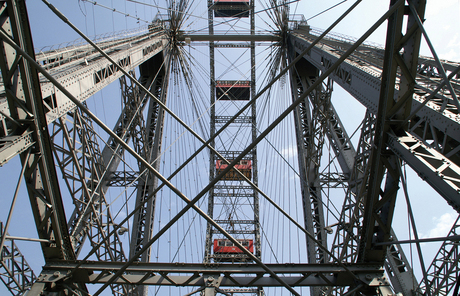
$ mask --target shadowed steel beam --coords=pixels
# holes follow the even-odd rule
[[[36,60],[81,101],[85,101],[91,96],[105,87],[124,74],[119,71],[113,71],[114,67],[108,62],[103,60],[100,55],[89,45],[85,45],[55,51],[37,54]],[[157,32],[149,32],[149,33],[108,42],[100,45],[109,53],[113,60],[120,61],[124,69],[131,71],[142,62],[160,52],[166,45],[165,35]],[[54,86],[48,81],[42,81],[40,85],[42,96],[46,104],[46,118],[48,125],[71,111],[76,107],[60,91],[56,92]],[[0,166],[6,163],[11,159],[34,144],[31,133],[8,133],[8,135],[1,135],[0,150]],[[22,125],[11,116],[11,111],[6,100],[0,100],[0,120],[6,120],[9,131]]]
[[[400,166],[397,156],[388,149],[389,135],[397,132],[393,128],[397,126],[398,119],[403,119],[409,115],[411,111],[414,88],[419,55],[421,34],[415,21],[415,15],[411,14],[407,17],[407,26],[405,35],[402,34],[405,12],[403,8],[399,8],[388,20],[388,27],[381,86],[379,99],[373,148],[371,149],[370,168],[368,176],[369,189],[363,201],[364,211],[360,241],[358,251],[358,262],[383,262],[387,250],[382,246],[375,246],[375,243],[388,241],[390,237],[390,227],[393,217],[400,176],[398,167]],[[421,16],[424,16],[426,0],[418,0],[417,9]],[[392,110],[397,110],[392,118],[388,118]],[[395,86],[399,86],[399,92],[395,95]],[[399,80],[397,76],[399,67],[401,71]],[[394,0],[391,5],[396,5]],[[401,49],[404,53],[400,54]]]
[[[36,63],[25,1],[2,1],[0,11],[1,25],[0,68],[11,117],[18,122],[24,122],[17,132],[24,129],[31,133],[34,143],[29,154],[21,153],[20,156],[22,165],[24,169],[24,176],[35,223],[39,238],[53,242],[40,242],[45,261],[52,260],[75,260],[76,256],[72,247],[68,231],[66,218],[56,170],[51,148],[47,120],[37,71],[34,67]],[[29,59],[21,59],[19,55],[25,55]],[[86,290],[86,286],[82,285],[81,289]]]
[[[159,263],[151,262],[143,263],[139,262],[130,266],[126,270],[127,273],[133,272],[149,272],[153,271],[156,273],[164,272],[165,273],[194,273],[207,274],[228,272],[230,274],[256,274],[265,273],[264,269],[258,265],[253,263],[243,264],[219,263]],[[273,272],[281,274],[296,274],[304,272],[331,273],[335,273],[346,272],[346,269],[334,263],[315,264],[303,263],[272,263],[267,265]],[[90,261],[78,260],[74,262],[67,262],[53,261],[46,264],[45,269],[50,270],[81,268],[83,270],[87,270],[91,269],[95,271],[111,271],[121,269],[124,263],[120,262]],[[375,264],[357,264],[349,267],[350,270],[357,274],[374,273],[384,273],[379,265]]]
[[[294,115],[299,165],[299,173],[301,180],[304,180],[301,185],[301,191],[304,210],[304,219],[305,227],[310,233],[314,234],[317,240],[322,242],[323,245],[327,245],[321,192],[319,168],[321,161],[322,150],[326,131],[325,130],[330,111],[330,96],[332,89],[329,79],[327,84],[318,86],[294,111]],[[305,60],[301,60],[291,71],[291,89],[293,101],[304,92],[319,75],[319,71],[312,65]],[[319,248],[307,238],[307,257],[309,263],[323,263],[328,261],[323,250]]]
[[[2,18],[5,18],[1,31],[3,36],[0,64],[1,72],[9,106],[11,111],[11,116],[16,120],[26,121],[21,128],[29,130],[35,143],[30,152],[30,157],[22,152],[21,157],[22,164],[25,168],[24,175],[39,237],[42,239],[55,241],[56,245],[41,243],[45,260],[58,258],[71,260],[75,258],[68,233],[66,219],[50,144],[50,140],[37,71],[32,67],[35,63],[32,40],[31,38],[25,3],[20,1],[8,1],[3,3]],[[22,59],[16,63],[17,56],[20,51],[32,59],[28,61]],[[17,76],[19,82],[13,82],[12,79]],[[22,107],[14,103],[19,101]]]
[[[106,283],[112,280],[119,284],[128,282],[132,284],[155,285],[205,286],[207,279],[211,276],[219,281],[219,287],[242,287],[251,286],[255,287],[280,286],[280,283],[268,275],[265,270],[256,264],[188,263],[140,263],[129,266],[121,276],[114,275],[113,271],[123,268],[123,263],[110,262],[78,261],[76,262],[51,262],[45,266],[39,282],[59,284],[62,280],[81,281],[87,283],[99,284]],[[269,268],[292,286],[350,286],[353,282],[353,277],[348,270],[335,264],[286,264],[267,264]],[[380,266],[371,264],[360,264],[347,267],[353,272],[359,283],[365,286],[376,287],[382,283],[377,279],[382,278],[383,272]],[[69,271],[79,268],[79,273],[68,277]],[[58,270],[60,276],[55,276]]]

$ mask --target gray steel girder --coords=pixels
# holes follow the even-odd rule
[[[341,86],[373,113],[376,114],[381,81],[380,80],[382,69],[380,65],[376,65],[371,58],[365,59],[365,57],[357,61],[350,57],[330,76],[335,82]],[[456,141],[460,141],[460,117],[450,109],[446,109],[439,100],[432,100],[425,105],[417,114],[418,117],[427,121],[438,128],[438,130],[443,131]],[[340,55],[340,51],[329,45],[320,42],[320,44],[314,47],[309,54],[304,56],[309,62],[322,71],[326,70],[331,64],[337,60]],[[293,32],[291,36],[295,51],[299,53],[310,45],[315,36],[302,34],[298,32]],[[423,102],[427,92],[422,89],[417,90],[413,97],[412,109],[416,109]],[[419,60],[421,66],[426,62],[427,57]],[[449,68],[453,68],[456,64],[452,63]],[[382,49],[375,48],[374,51],[381,51]],[[397,89],[394,94],[397,95]]]
[[[305,228],[317,238],[323,245],[327,245],[323,207],[321,193],[319,169],[328,119],[331,89],[326,86],[322,85],[315,90],[301,103],[297,107],[294,111],[299,168],[299,172],[301,180],[301,188],[304,211]],[[302,58],[290,72],[293,101],[303,94],[306,89],[311,85],[313,80],[318,77],[318,70]],[[323,263],[328,261],[327,257],[323,250],[319,247],[307,237],[307,257],[309,263]]]
[[[460,166],[459,148],[460,144],[460,117],[457,111],[449,101],[450,97],[444,92],[423,105],[424,100],[441,81],[438,77],[437,70],[433,65],[433,58],[421,57],[418,61],[415,91],[413,95],[411,110],[418,110],[415,117],[410,122],[411,134],[444,156],[443,161],[445,165],[449,166],[453,164]],[[379,48],[370,46],[362,48],[354,57],[348,59],[330,76],[369,110],[376,114],[381,81],[382,63],[378,62],[383,50]],[[321,42],[304,58],[323,71],[336,60],[341,52],[338,48],[345,48],[350,45],[343,41],[330,36],[325,42]],[[443,179],[431,178],[425,178],[452,206],[458,210],[460,205],[460,197],[458,192],[460,188],[456,182],[447,182]],[[299,31],[291,34],[295,51],[300,52],[310,44],[315,36],[304,34]],[[449,74],[458,68],[458,63],[444,61],[443,65]],[[417,165],[411,167],[424,178],[426,171],[432,171],[432,169]],[[458,74],[451,80],[455,90],[459,92]],[[455,174],[452,179],[460,179],[460,175]],[[395,97],[399,92],[395,90]]]
[[[140,178],[137,185],[136,201],[135,208],[140,207],[133,219],[133,229],[131,235],[130,250],[129,257],[132,257],[148,243],[152,236],[156,201],[156,197],[150,198],[151,194],[158,186],[158,179],[153,174],[149,173],[145,166],[139,163],[139,173],[145,173],[144,178]],[[140,139],[136,139],[133,132],[133,144],[139,154],[144,156],[155,169],[159,170],[160,164],[161,146],[163,135],[164,111],[155,100],[150,98],[147,118],[145,126],[140,127]],[[141,75],[155,77],[150,90],[162,103],[166,104],[168,84],[169,82],[169,58],[164,62],[152,66],[147,63],[141,65]],[[148,286],[134,286],[132,294],[142,296],[148,294]],[[137,261],[144,262],[150,262],[151,248],[140,256]]]
[[[3,32],[0,49],[0,67],[5,89],[6,99],[9,109],[9,115],[16,126],[12,133],[19,134],[18,131],[29,131],[34,143],[31,147],[30,157],[26,157],[24,153],[20,155],[22,164],[25,168],[24,177],[39,238],[43,240],[41,246],[45,261],[52,260],[75,260],[76,258],[70,239],[58,180],[51,147],[45,108],[37,72],[26,59],[20,59],[20,55],[8,42],[15,45],[32,57],[34,56],[32,40],[28,21],[27,12],[24,1],[1,1],[0,6],[0,18]],[[84,285],[79,285],[82,290],[87,291]]]
[[[255,264],[211,264],[167,263],[139,263],[129,266],[123,275],[115,281],[119,284],[128,282],[132,284],[186,286],[204,286],[204,279],[210,275],[220,275],[221,279],[220,287],[245,287],[249,286],[256,287],[280,286],[280,283],[268,275],[264,269]],[[267,266],[292,286],[348,286],[353,283],[351,275],[344,268],[334,264],[268,264]],[[89,261],[72,263],[66,262],[58,262],[47,264],[39,277],[38,282],[53,282],[80,281],[86,283],[104,283],[113,277],[112,271],[120,268],[123,264],[107,262],[94,262]],[[365,284],[373,288],[382,284],[383,271],[380,266],[363,264],[346,267]],[[76,264],[82,264],[74,273],[73,278],[66,278],[69,270],[75,270]],[[59,271],[58,277],[55,272]]]
[[[49,144],[50,142],[37,73],[24,59],[17,60],[19,56],[13,48],[2,40],[0,64],[2,76],[5,87],[11,117],[18,122],[23,122],[22,126],[16,128],[26,130],[32,135],[34,143],[30,159],[22,165],[27,167],[25,174],[25,178],[37,227],[39,238],[55,242],[53,243],[42,243],[45,259],[58,258],[73,259],[75,258],[68,234],[64,210],[61,198],[54,162]],[[33,56],[33,48],[25,6],[23,2],[8,1],[2,3],[0,17],[3,21],[3,30],[10,33],[10,38],[20,47]],[[21,155],[23,163],[26,156]]]
[[[62,61],[57,65],[50,66],[51,62],[47,63],[43,62],[49,69],[50,74],[70,91],[81,103],[123,75],[122,71],[119,71],[98,53],[91,52],[85,55],[77,55]],[[104,48],[110,56],[128,71],[132,70],[164,49],[167,43],[164,32],[158,31],[136,37],[134,43],[132,37],[105,44]],[[0,110],[6,115],[0,114],[0,123],[6,120],[7,126],[0,129],[0,166],[32,144],[30,137],[27,133],[13,136],[1,132],[5,129],[10,129],[12,124],[7,118],[11,113],[2,91],[0,95]],[[46,122],[49,124],[58,118],[75,109],[75,105],[49,81],[40,74],[41,90],[46,117]],[[55,52],[45,53],[52,56]],[[69,51],[75,50],[72,46]],[[58,59],[58,56],[50,59]]]
[[[357,262],[379,262],[383,264],[386,254],[386,248],[374,244],[389,241],[391,234],[391,226],[400,178],[400,168],[401,164],[397,156],[387,149],[388,136],[393,133],[401,133],[397,127],[398,123],[411,114],[412,100],[414,89],[418,58],[420,49],[421,33],[414,21],[416,15],[410,14],[405,19],[405,7],[401,6],[388,18],[388,24],[384,58],[375,127],[375,134],[369,161],[368,184],[368,189],[363,201],[363,214],[362,229],[360,234],[361,238],[358,247],[358,255]],[[418,11],[423,19],[426,4],[425,0],[414,1]],[[405,23],[406,29],[403,33]],[[393,0],[390,5],[394,5]]]

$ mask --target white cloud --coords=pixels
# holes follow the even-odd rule
[[[451,49],[449,52],[445,53],[444,52],[443,58],[449,61],[456,61],[460,60],[460,52],[459,54],[458,50]]]
[[[459,8],[460,1],[458,0],[445,0],[441,1],[437,0],[429,0],[427,3],[426,12],[426,16],[430,17],[433,16],[438,16],[438,15],[446,12],[447,11],[451,11],[455,9],[455,8]]]
[[[283,148],[280,152],[280,153],[283,157],[287,159],[292,158],[297,156],[297,147],[296,145],[292,145],[286,148]]]
[[[444,50],[443,58],[448,59],[446,60],[456,61],[460,60],[460,54],[458,49],[460,48],[460,33],[457,32],[456,34],[449,38],[448,43],[447,43]]]
[[[459,215],[454,212],[444,213],[441,217],[434,217],[433,219],[433,223],[435,227],[431,229],[425,237],[443,237],[447,235],[452,227],[453,224]]]

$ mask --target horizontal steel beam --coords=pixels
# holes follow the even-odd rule
[[[257,35],[248,35],[238,34],[232,35],[228,34],[222,35],[197,35],[192,34],[188,35],[179,35],[177,39],[180,41],[202,42],[211,41],[223,41],[248,42],[252,41],[261,42],[275,42],[282,41],[280,37],[276,35],[261,34]]]
[[[247,274],[256,274],[267,273],[264,269],[256,264],[239,263],[235,264],[215,263],[157,263],[153,262],[145,263],[136,263],[130,265],[126,270],[127,273],[134,272],[153,272],[158,273],[162,272],[171,273],[224,273],[234,274],[238,273]],[[275,273],[292,274],[307,273],[311,272],[316,273],[334,273],[345,272],[344,268],[336,264],[331,264],[286,263],[266,265]],[[75,268],[87,270],[100,271],[111,271],[119,269],[124,265],[123,262],[81,261],[77,261],[73,262],[57,261],[47,263],[44,269],[49,270],[54,270],[70,268]],[[359,274],[362,273],[378,273],[383,271],[378,264],[351,264],[348,268],[351,272]]]
[[[279,282],[272,277],[261,267],[255,264],[201,264],[179,263],[137,263],[127,268],[124,274],[114,281],[119,284],[126,283],[132,284],[155,285],[184,286],[205,286],[205,279],[209,276],[220,276],[221,280],[220,287],[257,287],[280,286]],[[349,272],[336,264],[290,264],[268,264],[269,268],[291,286],[349,286],[353,278],[349,271],[353,273],[365,284],[371,286],[379,286],[383,272],[380,266],[364,264],[348,266]],[[47,283],[71,280],[77,282],[99,284],[108,282],[114,276],[113,271],[121,268],[124,264],[115,262],[79,262],[71,263],[62,261],[47,264],[40,276],[38,281]],[[78,264],[82,264],[74,274],[73,278],[67,278],[68,271],[76,268]]]

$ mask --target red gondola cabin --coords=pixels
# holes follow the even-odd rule
[[[250,91],[251,87],[250,85],[250,81],[232,81],[228,80],[224,81],[222,80],[220,81],[216,81],[216,95],[217,99],[222,100],[250,100]]]
[[[248,178],[250,180],[251,180],[252,170],[252,164],[251,160],[241,160],[233,167],[235,168],[242,172],[242,174]],[[233,169],[230,170],[230,171],[225,174],[221,180],[235,181],[239,181],[244,179]],[[228,167],[228,165],[221,160],[217,160],[216,163],[216,173],[218,174]]]
[[[214,16],[217,17],[237,17],[235,18],[249,17],[250,4],[248,0],[214,0]]]
[[[239,254],[243,253],[243,251],[233,244],[234,243],[227,239],[215,239],[213,248],[214,254]],[[253,240],[249,239],[242,239],[238,240],[243,246],[244,247],[252,253],[254,252]]]

